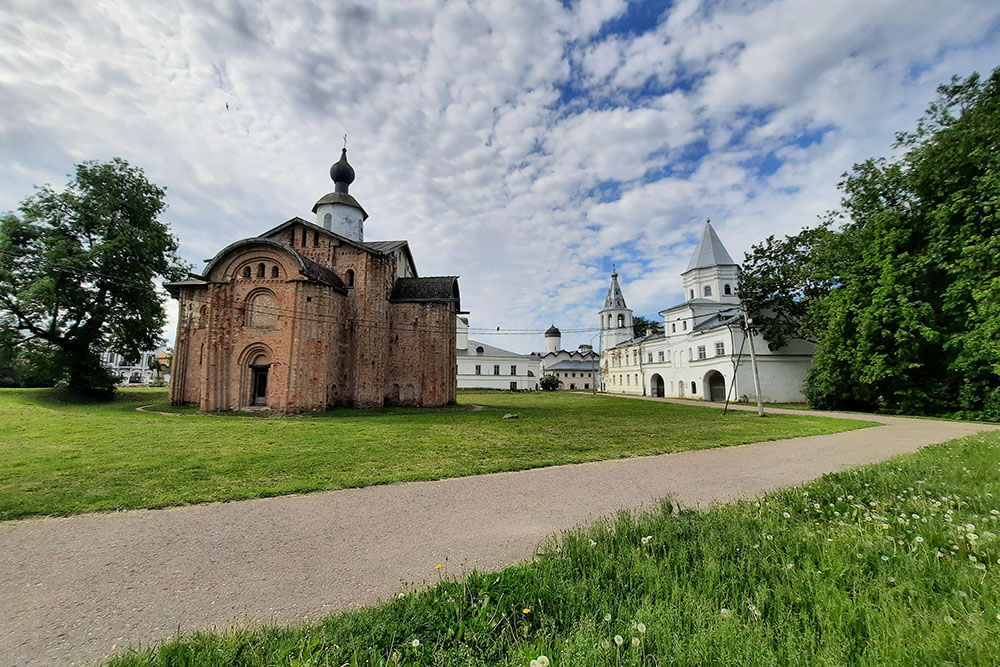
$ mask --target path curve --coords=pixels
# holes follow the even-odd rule
[[[808,481],[827,473],[913,451],[930,444],[997,427],[991,425],[838,413],[842,417],[880,422],[882,426],[829,435],[497,474],[167,509],[0,522],[0,665],[85,664],[103,659],[124,646],[160,641],[182,630],[265,622],[291,623],[386,599],[401,589],[436,582],[435,563],[445,563],[445,576],[456,577],[472,569],[493,570],[528,559],[546,536],[624,509],[648,506],[669,493],[687,506],[705,506]],[[796,414],[833,414],[771,409]]]

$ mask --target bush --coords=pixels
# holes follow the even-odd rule
[[[558,378],[554,375],[548,374],[541,377],[539,381],[539,384],[543,391],[552,391],[558,389],[560,382]]]

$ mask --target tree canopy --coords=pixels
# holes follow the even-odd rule
[[[651,329],[654,333],[663,331],[663,322],[646,318],[645,316],[633,316],[633,329],[634,337],[639,338],[645,336],[648,329]]]
[[[179,279],[187,268],[177,255],[177,240],[157,217],[165,210],[165,191],[147,180],[142,170],[119,158],[106,163],[88,162],[76,166],[74,178],[59,193],[46,184],[22,202],[17,212],[0,215],[0,339],[7,349],[0,357],[10,369],[38,370],[31,357],[46,359],[52,381],[58,381],[79,395],[106,395],[113,391],[114,380],[100,365],[99,355],[105,348],[132,358],[158,345],[165,318],[163,303],[165,296],[156,290],[157,278]]]
[[[984,80],[977,74],[944,85],[914,131],[897,134],[898,159],[874,158],[854,166],[839,185],[844,194],[841,210],[831,213],[822,224],[780,241],[772,237],[752,249],[742,270],[740,293],[765,336],[779,347],[789,336],[817,341],[818,350],[806,384],[806,395],[817,407],[863,409],[922,413],[961,412],[968,416],[1000,419],[1000,67]]]

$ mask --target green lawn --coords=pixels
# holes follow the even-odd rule
[[[246,628],[223,633],[201,632],[155,647],[117,657],[115,667],[143,665],[529,665],[543,654],[552,666],[693,665],[997,665],[1000,628],[1000,432],[994,431],[939,445],[888,462],[828,476],[815,483],[702,513],[663,509],[636,517],[625,516],[561,536],[543,549],[535,562],[436,586],[375,607],[331,616],[317,623],[294,628]]]
[[[653,454],[840,431],[865,426],[860,422],[793,415],[775,415],[762,419],[744,411],[722,415],[722,410],[567,393],[461,392],[462,405],[440,409],[401,408],[364,411],[341,410],[286,418],[235,415],[209,416],[184,408],[180,417],[135,411],[139,405],[156,404],[158,409],[169,410],[164,389],[128,389],[114,403],[85,405],[63,402],[53,390],[0,390],[0,519],[43,514],[62,514],[240,499],[413,480],[423,480]],[[507,411],[521,415],[516,421],[500,419]]]

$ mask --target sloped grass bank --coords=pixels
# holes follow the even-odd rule
[[[661,510],[635,517],[625,515],[588,529],[569,532],[542,550],[535,562],[494,573],[479,573],[372,608],[333,616],[312,625],[288,629],[269,627],[196,634],[113,660],[115,667],[146,665],[528,665],[544,654],[550,665],[779,664],[849,665],[926,664],[996,665],[1000,623],[1000,432],[988,432],[928,448],[917,454],[829,476],[815,483],[702,513],[680,511],[665,503]]]
[[[68,404],[50,390],[0,390],[0,520],[36,515],[156,507],[221,500],[233,500],[415,480],[424,480],[654,454],[842,431],[868,425],[862,422],[780,414],[763,420],[744,412],[724,415],[717,409],[559,393],[462,393],[462,404],[439,409],[397,408],[378,410],[342,410],[280,418],[267,418],[267,414],[207,416],[186,408],[177,416],[135,411],[147,404],[168,412],[165,389],[124,390],[119,400],[105,404]],[[507,412],[520,414],[518,420],[502,420]]]

